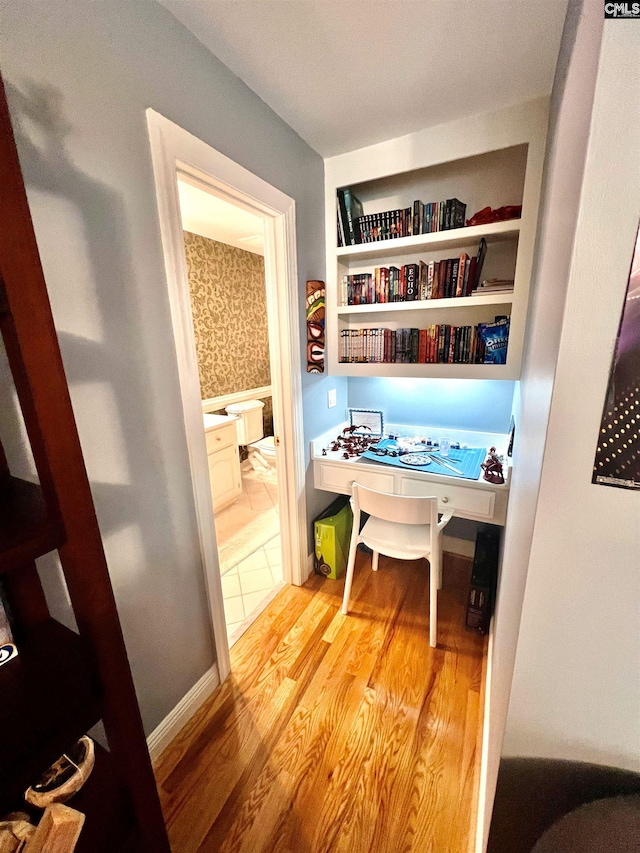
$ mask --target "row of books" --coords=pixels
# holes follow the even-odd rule
[[[487,357],[486,347],[478,326],[456,326],[441,324],[432,324],[425,329],[405,328],[394,330],[382,328],[345,329],[341,333],[339,359],[341,363],[401,363],[424,364],[484,364]]]
[[[477,296],[484,296],[499,293],[509,293],[514,291],[514,279],[507,279],[493,278],[481,282],[476,290],[470,295]]]
[[[363,273],[343,276],[339,295],[340,305],[361,305],[470,296],[478,286],[486,251],[486,241],[481,239],[477,257],[470,258],[465,251],[458,257],[429,262],[410,263],[398,268],[394,266],[375,268],[374,273]],[[487,293],[498,289],[489,286]]]
[[[372,242],[435,232],[464,227],[465,223],[466,205],[454,198],[438,202],[425,203],[416,199],[411,207],[403,208],[364,215],[362,203],[349,188],[337,191],[337,222],[338,246],[345,246]]]

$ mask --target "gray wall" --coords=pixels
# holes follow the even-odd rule
[[[323,164],[321,158],[165,10],[152,0],[48,0],[0,0],[0,57],[36,231],[82,443],[146,729],[153,729],[215,660],[201,567],[145,117],[150,106],[296,199],[301,310],[306,278],[324,278]],[[305,424],[308,439],[324,427],[327,387],[339,387],[339,409],[346,406],[346,381],[303,376]],[[12,414],[4,406],[0,428],[16,472],[30,469]],[[327,501],[308,489],[310,515]]]
[[[505,741],[505,753],[585,760],[640,770],[640,499],[638,492],[590,483],[612,356],[626,290],[640,212],[640,125],[637,118],[640,101],[640,28],[636,22],[605,21],[588,148],[542,472]],[[601,27],[602,5],[593,2],[594,12]]]

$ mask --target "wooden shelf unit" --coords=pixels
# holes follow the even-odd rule
[[[12,477],[0,441],[0,581],[7,599],[18,655],[0,668],[0,818],[8,811],[24,808],[24,790],[82,735],[102,719],[110,752],[99,751],[99,761],[85,786],[69,803],[87,815],[77,853],[115,853],[120,849],[165,853],[170,851],[81,449],[19,164],[3,83],[0,79],[0,330],[40,485]],[[51,618],[34,559],[57,549],[78,631],[73,631]]]
[[[526,324],[548,114],[547,99],[539,99],[495,113],[457,121],[328,159],[325,164],[326,232],[327,238],[326,341],[328,370],[334,375],[445,378],[518,379],[520,371]],[[508,314],[511,319],[506,365],[472,364],[340,363],[339,340],[343,329],[425,327],[431,324],[475,325]],[[462,250],[474,257],[483,236],[488,246],[482,278],[514,278],[514,291],[474,297],[353,306],[339,305],[340,283],[344,275],[373,273],[375,267],[434,261],[459,255]],[[426,203],[456,197],[467,204],[467,218],[485,206],[523,205],[521,219],[341,247],[337,247],[336,200],[338,189],[349,187],[362,202],[365,214],[412,206],[416,198]]]
[[[87,782],[69,804],[87,816],[76,849],[73,853],[118,853],[126,846],[135,830],[135,818],[127,792],[119,776],[117,767],[109,752],[95,744],[95,766]]]
[[[74,853],[124,853],[129,850],[133,853],[140,850],[139,838],[136,846],[129,846],[136,833],[135,820],[130,799],[119,777],[117,768],[109,752],[95,743],[95,765],[84,786],[72,799],[69,805],[84,814],[86,818],[79,838]],[[20,810],[29,813],[32,822],[37,823],[42,811],[24,802],[18,802]]]
[[[6,813],[7,809],[21,804],[25,789],[72,744],[98,722],[102,716],[101,691],[90,648],[80,636],[54,620],[50,619],[16,635],[15,639],[20,651],[18,657],[0,668],[0,730],[3,734],[0,738],[0,813]]]
[[[5,476],[0,481],[0,574],[10,571],[60,547],[64,543],[65,534],[61,519],[57,514],[52,514],[48,509],[40,486],[11,476]]]

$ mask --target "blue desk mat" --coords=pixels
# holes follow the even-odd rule
[[[485,448],[465,448],[463,449],[450,449],[447,461],[462,473],[457,473],[432,459],[429,465],[423,466],[409,465],[401,461],[402,457],[380,456],[370,451],[366,451],[359,458],[394,466],[405,470],[420,471],[425,473],[446,475],[450,477],[475,480],[479,478],[481,471],[481,464],[484,460],[487,452]],[[422,445],[416,445],[412,453],[432,453],[438,456],[438,451]],[[382,439],[377,443],[380,447],[384,448],[397,446],[395,440],[389,439]]]

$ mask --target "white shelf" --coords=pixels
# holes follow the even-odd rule
[[[514,293],[512,291],[492,295],[434,299],[386,303],[365,304],[348,306],[338,306],[337,311],[338,315],[394,314],[400,312],[430,311],[428,310],[480,307],[504,305],[513,303]]]
[[[332,370],[332,375],[340,375],[357,377],[422,378],[420,377],[455,379],[493,379],[512,380],[518,378],[518,368],[509,365],[481,364],[433,364],[411,363],[347,363],[337,362]]]
[[[548,118],[548,101],[541,99],[491,113],[440,125],[325,160],[326,322],[327,365],[330,374],[357,377],[407,377],[517,380],[523,353]],[[511,321],[506,365],[339,363],[341,331],[361,327],[424,327],[430,324],[471,325],[489,321],[497,314],[508,314]],[[482,237],[489,244],[483,277],[514,279],[514,292],[455,298],[366,305],[338,305],[343,276],[371,273],[374,267],[441,260],[464,251],[472,255]],[[470,214],[487,206],[522,205],[522,218],[482,225],[336,248],[336,192],[350,186],[363,205],[363,214],[410,207],[416,199],[464,199]]]
[[[515,239],[520,231],[520,219],[514,219],[501,222],[454,229],[400,238],[383,240],[372,243],[359,244],[336,248],[337,259],[358,260],[365,260],[389,256],[396,256],[404,254],[414,254],[419,250],[429,251],[447,248],[459,248],[477,242],[484,237],[488,243]]]

